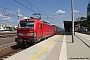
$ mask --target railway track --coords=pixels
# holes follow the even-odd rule
[[[0,38],[1,38],[4,37],[2,38],[9,37],[16,36],[17,35],[16,31],[11,31],[13,32],[0,32]]]
[[[22,45],[18,45],[14,42],[12,43],[6,44],[2,46],[2,49],[0,49],[0,60],[3,60],[13,55],[26,49],[27,48],[31,47],[32,46],[36,44],[25,45],[20,46]],[[40,42],[35,43],[37,44],[38,43]]]
[[[8,47],[0,50],[0,60],[4,60],[6,58],[15,54],[16,53],[20,52],[22,50],[18,47],[20,46],[15,45],[14,46]]]
[[[4,48],[9,47],[17,44],[15,43],[17,42],[13,42],[11,43],[0,45],[0,50]]]
[[[10,56],[20,51],[21,51],[21,50],[17,44],[16,46],[16,42],[13,42],[11,43],[0,45],[0,60],[4,60],[2,59],[5,58],[8,56]],[[9,32],[0,32],[0,38],[12,37],[17,35],[16,31],[13,31]],[[2,41],[2,40],[1,39],[1,41]]]
[[[4,59],[9,57],[25,49],[33,45],[24,46],[26,47],[20,47],[22,46],[15,44],[17,45],[9,46],[8,46],[2,49],[0,49],[0,60],[4,60]]]
[[[17,44],[14,42],[6,44],[3,45],[0,45],[0,60],[4,60],[1,58],[5,58],[7,55],[11,55],[9,54],[13,52],[16,51],[12,49],[11,46],[15,46]]]

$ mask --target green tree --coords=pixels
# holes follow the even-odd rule
[[[84,17],[80,17],[75,20],[79,21],[80,25],[80,26],[87,27],[87,18]]]
[[[82,17],[80,17],[75,20],[79,21],[77,20],[83,20],[88,18]]]

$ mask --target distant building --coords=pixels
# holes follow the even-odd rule
[[[4,25],[0,25],[0,31],[1,31],[5,30]]]

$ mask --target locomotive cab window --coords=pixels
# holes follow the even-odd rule
[[[20,28],[34,28],[34,22],[20,22],[19,25]]]

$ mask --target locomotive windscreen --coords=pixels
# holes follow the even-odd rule
[[[20,22],[19,25],[20,28],[34,28],[34,22]]]

